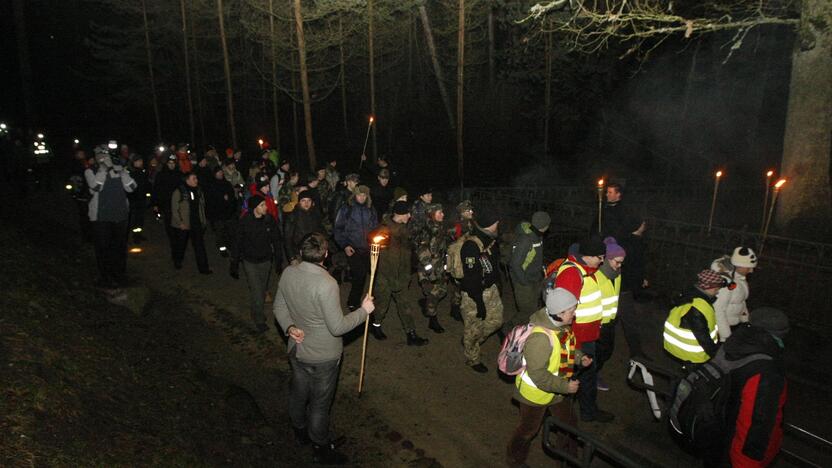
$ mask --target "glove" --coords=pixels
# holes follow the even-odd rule
[[[233,279],[238,280],[239,278],[239,274],[238,269],[236,266],[232,265],[229,269],[229,274]]]
[[[486,307],[481,298],[480,300],[476,302],[477,308],[477,312],[476,317],[479,319],[484,320],[486,317]]]

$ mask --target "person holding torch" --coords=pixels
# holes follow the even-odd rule
[[[331,465],[341,465],[348,462],[347,457],[336,449],[330,439],[329,428],[329,419],[339,373],[343,347],[342,336],[366,321],[375,309],[372,296],[365,296],[359,309],[344,315],[340,303],[339,287],[336,281],[327,271],[323,264],[328,254],[328,243],[324,234],[311,232],[300,242],[300,263],[287,267],[281,276],[274,302],[273,312],[282,330],[288,337],[288,352],[292,373],[289,394],[289,413],[295,437],[301,445],[313,443],[313,463]]]

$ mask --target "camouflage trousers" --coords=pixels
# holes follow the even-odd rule
[[[406,293],[406,289],[395,291],[382,279],[377,277],[373,293],[375,309],[372,315],[373,323],[382,324],[391,306],[395,305],[397,313],[403,329],[406,333],[415,328],[413,316],[411,309],[412,307]]]
[[[438,304],[448,293],[448,282],[444,277],[436,280],[420,279],[420,286],[425,299],[424,315],[427,317],[434,317],[437,315],[436,311]]]
[[[464,324],[463,341],[466,364],[470,366],[480,363],[480,346],[487,338],[501,327],[503,319],[503,306],[497,285],[493,285],[483,291],[483,299],[486,309],[486,316],[484,320],[477,317],[477,307],[475,302],[470,298],[466,292],[462,292],[461,312]]]

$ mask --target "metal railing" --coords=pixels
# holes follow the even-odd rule
[[[548,416],[544,422],[543,429],[543,442],[546,450],[569,465],[584,468],[589,468],[596,457],[602,458],[606,462],[614,466],[626,468],[644,468],[650,466],[660,466],[639,457],[637,461],[634,456],[599,440],[596,436],[580,430],[559,420],[552,416]],[[564,433],[578,441],[583,446],[579,457],[574,455],[569,451],[559,447],[555,437],[557,433]]]

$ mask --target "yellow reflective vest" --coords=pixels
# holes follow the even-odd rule
[[[571,375],[574,364],[574,358],[575,338],[573,332],[570,330],[564,340],[565,344],[565,349],[558,337],[557,332],[540,326],[536,326],[532,329],[532,333],[543,333],[547,335],[552,345],[552,350],[548,362],[547,371],[555,375],[560,375],[563,373],[568,379]],[[555,393],[547,392],[538,388],[528,374],[527,369],[524,369],[515,379],[515,384],[521,396],[532,403],[540,405],[548,405],[555,398]]]
[[[621,277],[620,273],[614,280],[610,280],[600,269],[596,272],[595,276],[598,281],[598,285],[601,292],[601,300],[603,311],[602,324],[607,324],[615,319],[617,312],[621,286]]]
[[[565,262],[558,268],[558,275],[567,268],[573,267],[577,268],[582,278],[582,287],[579,300],[579,304],[576,310],[575,319],[575,324],[586,324],[601,321],[603,316],[603,308],[601,300],[602,295],[597,280],[588,276],[586,271],[580,264],[571,262]]]
[[[673,308],[670,312],[664,326],[664,349],[674,356],[681,360],[694,363],[704,363],[711,358],[700,345],[692,331],[681,327],[681,319],[694,307],[702,313],[706,319],[711,339],[716,343],[718,338],[718,332],[716,322],[715,312],[711,304],[702,298],[696,297],[693,301]]]

